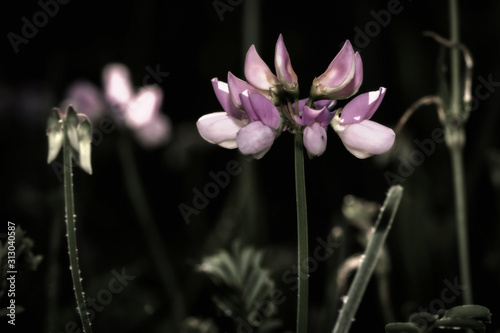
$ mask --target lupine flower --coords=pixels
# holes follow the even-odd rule
[[[143,86],[136,94],[133,90],[128,69],[123,64],[108,64],[103,71],[103,81],[105,98],[115,113],[124,120],[126,125],[132,130],[141,143],[147,147],[153,147],[165,143],[170,138],[171,126],[169,118],[161,113],[160,109],[163,98],[162,90],[156,85]]]
[[[351,101],[339,112],[335,116],[331,122],[332,127],[338,134],[347,150],[357,157],[363,159],[371,156],[375,154],[381,154],[387,152],[393,145],[395,138],[395,134],[393,130],[375,122],[369,120],[378,108],[384,97],[387,88],[381,87],[378,91],[374,91],[359,95]]]
[[[231,149],[238,148],[244,154],[259,158],[265,155],[281,132],[287,130],[293,133],[302,133],[304,145],[310,158],[322,155],[326,149],[328,124],[332,124],[347,149],[358,158],[365,158],[374,154],[381,154],[390,149],[394,141],[395,134],[391,129],[369,120],[379,106],[385,93],[385,88],[356,97],[342,109],[332,112],[337,100],[346,99],[357,93],[363,80],[363,68],[360,54],[354,51],[350,42],[346,41],[342,49],[329,65],[325,73],[314,79],[309,98],[298,100],[298,79],[292,67],[289,55],[284,43],[282,35],[279,35],[275,51],[275,75],[257,53],[254,44],[248,50],[245,61],[245,76],[247,81],[241,80],[229,72],[227,83],[212,78],[212,85],[216,95],[224,111],[204,115],[198,120],[197,125],[200,135],[207,141]]]

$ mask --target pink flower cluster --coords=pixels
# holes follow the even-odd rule
[[[275,48],[275,75],[258,54],[254,45],[250,47],[246,55],[244,72],[247,81],[241,80],[229,72],[226,83],[214,78],[212,84],[216,95],[224,111],[207,114],[198,119],[197,126],[200,134],[206,141],[230,149],[238,148],[243,154],[259,159],[267,153],[278,136],[285,130],[295,133],[302,133],[304,146],[310,158],[322,155],[326,149],[327,137],[326,130],[329,123],[335,130],[348,150],[358,158],[366,158],[374,154],[381,154],[388,151],[394,143],[395,135],[393,130],[370,120],[384,98],[386,89],[382,87],[378,90],[362,94],[352,99],[345,107],[334,110],[337,100],[347,99],[356,94],[363,80],[363,68],[360,54],[354,51],[348,40],[323,74],[313,80],[308,99],[299,100],[299,89],[298,78],[292,67],[289,55],[284,43],[282,35],[280,35]]]

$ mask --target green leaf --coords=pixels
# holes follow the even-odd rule
[[[443,318],[435,322],[434,326],[438,328],[455,329],[471,329],[476,332],[480,333],[485,332],[485,325],[480,321],[474,319],[466,318]]]
[[[419,328],[415,325],[411,323],[390,323],[385,326],[385,331],[388,333],[406,333],[419,332]]]
[[[483,306],[477,305],[464,305],[460,306],[454,307],[446,311],[444,315],[445,318],[467,318],[479,320],[487,323],[491,323],[491,313],[489,309]]]
[[[225,250],[221,250],[216,254],[203,258],[200,271],[206,274],[214,282],[215,292],[212,298],[217,306],[223,313],[237,321],[238,319],[245,318],[252,325],[262,325],[261,319],[257,320],[256,318],[262,318],[262,311],[266,312],[264,316],[267,321],[272,316],[275,310],[275,306],[267,307],[274,287],[274,283],[269,270],[262,267],[263,251],[259,251],[251,247],[242,246],[237,240],[231,245],[231,252]],[[261,308],[267,303],[265,310]]]

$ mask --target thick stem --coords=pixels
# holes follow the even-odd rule
[[[454,116],[458,117],[460,114],[460,102],[461,98],[460,87],[460,51],[457,47],[453,47],[450,49],[451,55],[451,60],[450,58],[451,66],[451,112]],[[458,0],[449,0],[450,30],[451,42],[456,45],[459,41],[459,25],[458,4]]]
[[[64,165],[64,191],[66,218],[68,249],[71,274],[77,303],[77,307],[83,326],[83,332],[88,333],[92,332],[90,321],[86,306],[84,293],[82,285],[78,260],[78,253],[76,241],[76,233],[74,207],[72,173],[72,157],[71,148],[67,134],[65,132],[63,145]]]
[[[367,286],[374,270],[380,253],[391,226],[402,196],[403,189],[399,184],[390,188],[383,206],[381,209],[372,235],[367,246],[366,250],[347,295],[344,299],[345,303],[341,310],[332,333],[344,333],[348,332]]]
[[[470,271],[467,226],[467,217],[465,183],[465,176],[463,166],[463,150],[465,139],[465,135],[464,124],[461,120],[466,118],[461,113],[465,111],[461,108],[462,101],[460,91],[460,66],[459,49],[454,46],[451,50],[451,108],[450,112],[452,119],[459,120],[457,124],[450,122],[445,122],[447,144],[450,150],[452,162],[453,178],[455,198],[456,225],[457,227],[457,241],[459,257],[460,273],[461,284],[466,286],[463,295],[463,300],[464,304],[472,304],[472,289]],[[459,23],[458,0],[449,0],[450,20],[450,28],[451,42],[455,44],[459,43]]]
[[[463,304],[472,304],[472,289],[470,271],[469,246],[467,224],[467,211],[466,200],[465,177],[463,165],[463,148],[456,145],[451,147],[450,146],[450,151],[452,162],[453,178],[455,198],[455,208],[457,231],[457,239],[459,259],[460,280],[462,285],[466,286],[463,291]]]
[[[298,131],[295,134],[294,149],[296,193],[297,217],[298,247],[298,285],[297,308],[297,333],[307,333],[308,304],[308,235],[307,216],[306,193],[304,167],[303,134]]]

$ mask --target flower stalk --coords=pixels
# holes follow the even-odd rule
[[[298,130],[295,134],[294,147],[295,180],[296,186],[297,223],[298,241],[298,285],[297,308],[297,333],[303,333],[307,332],[308,304],[308,234],[307,211],[306,197],[305,178],[304,166],[303,135]]]
[[[451,88],[450,117],[459,121],[449,121],[445,122],[446,143],[450,151],[452,168],[455,199],[455,208],[457,232],[457,239],[459,262],[460,279],[463,285],[468,286],[464,289],[463,298],[463,304],[472,304],[472,289],[470,271],[469,244],[467,230],[467,214],[465,180],[463,154],[463,150],[465,142],[465,131],[464,127],[468,112],[465,98],[461,102],[461,91],[460,84],[461,80],[459,51],[458,47],[452,47],[450,51],[451,53]],[[458,0],[449,0],[450,20],[450,28],[451,42],[456,46],[459,42],[459,25]],[[464,91],[464,96],[467,96],[468,91]]]
[[[63,125],[64,129],[63,150],[64,180],[64,193],[66,217],[67,236],[70,265],[70,270],[76,298],[78,312],[80,316],[83,328],[83,332],[88,333],[92,332],[89,316],[86,305],[79,265],[77,244],[76,237],[75,217],[74,208],[73,186],[72,177],[72,152],[66,126]],[[66,124],[67,117],[63,119]]]
[[[72,159],[75,159],[80,168],[89,174],[92,174],[91,157],[91,140],[92,126],[87,116],[77,113],[71,105],[67,108],[66,113],[62,113],[59,109],[55,108],[51,111],[47,121],[48,153],[47,163],[51,163],[58,155],[62,147],[63,153],[64,196],[65,206],[68,248],[71,275],[74,288],[77,305],[77,310],[81,319],[84,333],[92,333],[91,324],[86,306],[78,259],[78,253],[76,237],[73,185],[72,178]]]

